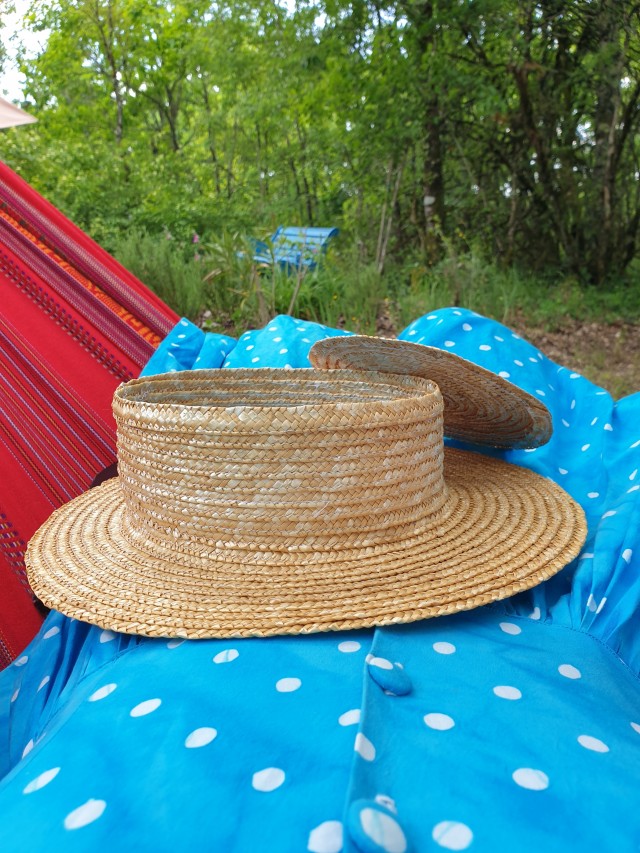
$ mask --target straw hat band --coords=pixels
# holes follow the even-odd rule
[[[147,428],[144,411],[149,401],[132,393],[123,406],[114,405],[118,426],[119,476],[126,512],[121,531],[131,544],[148,541],[196,555],[220,540],[250,550],[256,541],[260,550],[358,548],[367,543],[400,541],[423,527],[448,499],[443,477],[442,400],[437,387],[422,379],[369,376],[364,382],[349,371],[319,381],[310,370],[288,372],[299,392],[296,406],[275,406],[278,387],[262,394],[273,406],[244,407],[244,400],[264,389],[264,371],[236,371],[222,375],[213,395],[210,382],[186,395],[183,383],[158,379],[151,384],[176,386],[163,394],[162,415],[166,431],[157,432],[157,418]],[[207,400],[206,419],[199,418],[195,437],[192,420],[184,421],[185,404],[172,403],[176,394],[199,406]],[[229,417],[246,426],[242,433],[227,431]],[[362,406],[362,385],[370,403]],[[336,432],[326,429],[337,424],[343,429]],[[259,429],[266,418],[270,431]],[[337,387],[336,402],[330,386]]]

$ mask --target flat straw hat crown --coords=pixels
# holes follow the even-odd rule
[[[421,378],[339,370],[324,374],[309,370],[278,371],[251,369],[215,372],[215,383],[207,370],[136,380],[118,388],[113,405],[118,431],[119,478],[125,506],[122,533],[133,547],[169,549],[202,560],[224,548],[267,553],[355,551],[382,542],[401,541],[434,523],[448,496],[443,473],[443,401],[437,385]]]

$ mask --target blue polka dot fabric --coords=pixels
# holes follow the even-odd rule
[[[399,337],[454,352],[510,380],[544,401],[553,416],[554,434],[549,444],[534,451],[489,451],[559,482],[586,510],[590,534],[580,557],[548,582],[506,601],[458,615],[374,630],[270,639],[191,641],[152,639],[115,634],[51,612],[37,638],[0,679],[0,851],[186,850],[363,853],[452,850],[489,851],[636,851],[640,846],[640,823],[635,810],[640,771],[640,393],[618,401],[577,374],[555,364],[502,325],[462,309],[444,309],[416,320]],[[340,331],[280,316],[263,329],[246,333],[238,340],[204,333],[182,320],[151,360],[144,373],[212,367],[305,367],[312,343]]]

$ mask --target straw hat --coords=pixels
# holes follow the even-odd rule
[[[508,448],[528,448],[544,445],[553,434],[549,410],[536,398],[500,377],[481,367],[450,352],[406,341],[360,336],[347,336],[327,339],[318,342],[311,348],[309,356],[312,366],[322,369],[374,370],[397,374],[420,376],[438,383],[444,399],[444,432],[446,436],[481,445]]]
[[[585,536],[584,514],[559,486],[525,469],[470,452],[443,448],[443,399],[436,384],[422,378],[372,372],[238,369],[176,373],[130,381],[115,392],[113,408],[118,428],[119,477],[84,494],[55,512],[31,539],[26,558],[30,583],[44,603],[76,618],[125,633],[196,638],[304,633],[407,622],[482,605],[531,587],[552,575],[577,555]]]

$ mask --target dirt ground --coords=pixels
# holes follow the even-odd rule
[[[621,321],[612,323],[594,322],[582,322],[568,317],[553,330],[531,324],[521,312],[517,314],[505,323],[554,361],[580,373],[596,384],[606,389],[617,399],[640,390],[640,324],[626,323]],[[377,323],[377,334],[388,337],[396,336],[396,330],[392,312],[388,306],[382,306]]]
[[[527,324],[526,319],[520,315],[516,320],[509,323],[518,333],[529,340],[551,359],[582,374],[595,383],[607,389],[616,398],[640,391],[640,325],[621,322],[610,323],[582,322],[571,319],[566,319],[558,329],[551,331]]]

